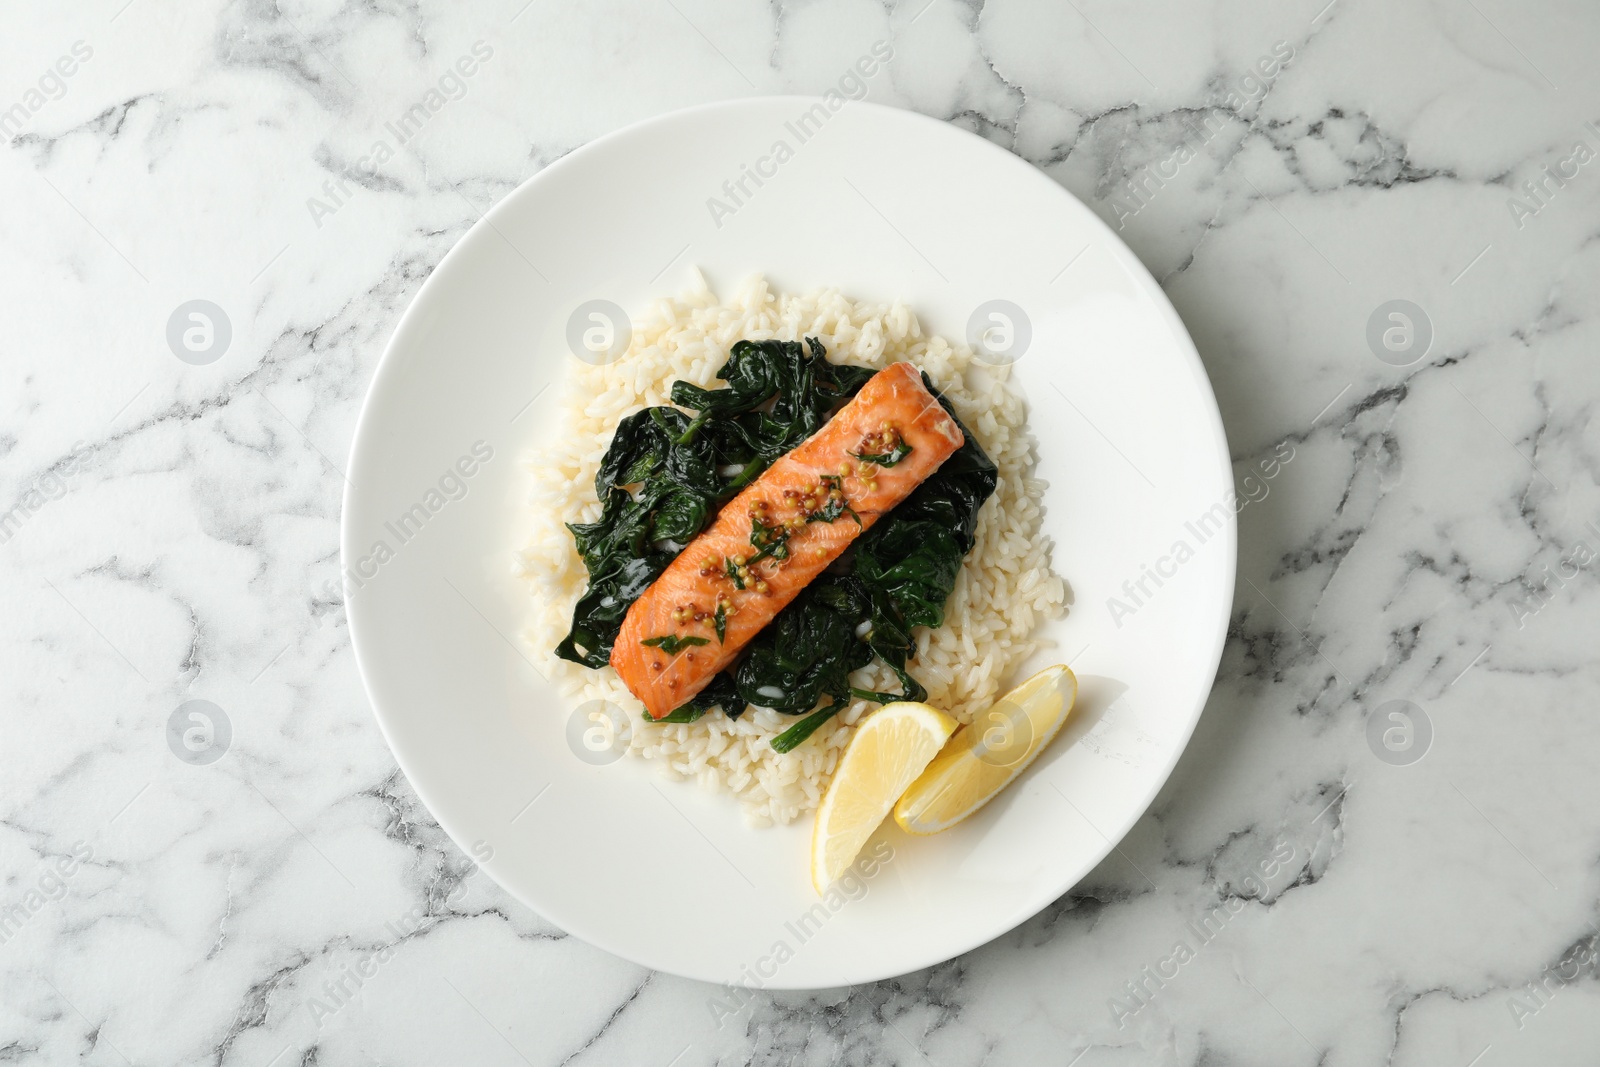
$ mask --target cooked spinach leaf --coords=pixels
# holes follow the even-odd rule
[[[697,721],[709,708],[721,706],[730,718],[737,718],[746,706],[739,700],[730,674],[725,671],[715,676],[710,684],[691,700],[657,721],[664,723],[687,723]]]
[[[881,701],[925,699],[926,691],[904,667],[914,648],[913,627],[942,625],[947,600],[974,539],[979,511],[997,485],[997,468],[963,425],[965,444],[903,502],[856,541],[850,573],[821,575],[752,641],[735,674],[741,700],[788,713],[808,712],[824,694],[841,705],[853,697]],[[901,694],[865,692],[849,687],[848,674],[871,661],[874,655],[894,672],[901,685]],[[794,728],[780,735],[794,748],[827,716],[793,739]],[[952,417],[958,419],[947,401],[928,383]]]
[[[804,344],[779,341],[739,341],[718,376],[729,385],[725,388],[707,390],[681,380],[674,383],[670,398],[674,404],[698,411],[694,439],[707,441],[728,465],[743,465],[727,486],[731,493],[754,481],[771,463],[815,433],[875,372],[870,369],[828,362],[824,347],[814,338],[807,338]]]
[[[672,390],[673,403],[699,411],[694,417],[674,406],[648,408],[622,418],[597,472],[595,486],[602,513],[594,523],[568,523],[588,573],[589,586],[575,606],[570,633],[557,647],[557,655],[593,668],[606,666],[626,611],[690,539],[706,526],[721,505],[774,461],[820,428],[837,407],[849,400],[874,373],[871,369],[830,363],[821,344],[811,337],[804,342],[738,341],[719,375],[728,387],[708,390],[679,380]]]
[[[672,403],[698,412],[693,417],[676,407],[653,407],[622,419],[595,477],[602,515],[594,522],[568,524],[589,575],[589,586],[574,608],[572,629],[556,650],[563,657],[595,668],[606,665],[626,611],[723,504],[777,459],[817,431],[874,373],[870,369],[829,363],[821,344],[811,337],[804,342],[740,341],[719,374],[726,387],[708,390],[680,380],[673,385]],[[995,466],[963,425],[967,442],[903,502],[858,539],[845,571],[829,571],[814,581],[751,642],[741,660],[661,722],[693,722],[713,706],[736,718],[748,703],[806,716],[771,742],[781,752],[794,748],[853,699],[921,700],[927,693],[904,667],[915,648],[913,628],[942,625],[944,608],[974,537],[979,511],[998,483]],[[750,536],[754,552],[742,568],[728,558],[720,564],[741,590],[750,564],[764,557],[785,558],[789,530],[757,521]],[[853,689],[848,676],[877,657],[895,673],[902,690],[898,695]],[[834,522],[845,514],[861,522],[841,493],[806,516],[808,521]],[[644,641],[671,654],[709,639],[665,635]],[[898,441],[892,450],[856,457],[888,468],[903,459],[911,447]],[[714,623],[719,642],[725,639],[726,612],[719,604]],[[842,479],[823,476],[828,489],[842,489]],[[922,376],[953,418],[956,413]]]
[[[857,617],[864,605],[859,589],[848,577],[824,574],[815,580],[755,638],[733,672],[740,700],[789,714],[809,712],[825,694],[841,701],[849,698],[849,674],[872,661],[873,648],[856,637]]]

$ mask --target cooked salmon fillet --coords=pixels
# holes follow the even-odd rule
[[[909,494],[965,443],[961,428],[926,388],[916,367],[901,361],[877,373],[821,430],[777,461],[723,507],[714,522],[687,546],[628,610],[609,661],[654,720],[662,718],[692,698],[735,659],[740,650],[861,534]]]

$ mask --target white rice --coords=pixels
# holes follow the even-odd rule
[[[661,299],[635,320],[628,353],[607,366],[572,363],[560,442],[528,457],[535,515],[528,543],[517,556],[518,573],[530,582],[533,615],[525,637],[545,671],[576,704],[600,698],[619,706],[631,720],[627,754],[656,761],[664,775],[736,795],[753,826],[788,822],[816,807],[858,720],[879,705],[858,700],[789,754],[776,753],[768,740],[798,719],[753,706],[735,720],[716,710],[691,724],[652,724],[611,668],[595,671],[557,658],[552,651],[569,629],[572,606],[586,585],[586,573],[564,522],[599,518],[593,478],[620,419],[642,407],[666,404],[672,382],[681,378],[709,388],[737,340],[819,338],[832,361],[877,368],[906,359],[929,374],[999,468],[999,486],[980,514],[975,543],[949,599],[942,628],[918,631],[909,670],[928,689],[928,702],[967,722],[997,697],[1012,668],[1037,648],[1030,636],[1037,620],[1064,613],[1064,583],[1049,570],[1050,540],[1040,534],[1044,483],[1029,476],[1034,441],[1026,431],[1024,401],[1005,385],[1006,372],[977,363],[968,347],[923,334],[915,314],[901,303],[853,302],[831,288],[794,296],[772,293],[761,276],[750,278],[723,304],[696,271],[690,288],[676,298]],[[875,662],[852,676],[852,685],[881,692],[899,689],[892,674]]]

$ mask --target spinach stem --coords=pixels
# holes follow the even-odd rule
[[[772,739],[770,747],[781,753],[789,752],[809,738],[820,726],[843,710],[845,702],[837,701],[808,715]]]
[[[710,416],[709,411],[701,411],[690,423],[682,435],[677,438],[675,443],[680,446],[688,445],[693,442],[698,435],[702,426],[706,423]]]
[[[751,482],[765,470],[767,463],[757,457],[752,457],[741,472],[722,490],[723,494],[731,496]]]

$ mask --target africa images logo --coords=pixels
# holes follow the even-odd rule
[[[470,54],[463,54],[416,100],[394,119],[384,123],[384,130],[390,136],[377,138],[367,152],[346,168],[329,163],[328,168],[336,171],[336,176],[325,181],[322,188],[323,198],[314,196],[307,199],[306,206],[314,225],[320,230],[324,219],[335,214],[351,201],[354,188],[371,187],[379,180],[381,169],[398,154],[399,149],[416,137],[427,123],[450,103],[466,96],[469,90],[469,81],[494,55],[493,47],[479,39],[471,46]]]
[[[726,219],[736,214],[767,181],[776,177],[781,166],[794,158],[797,150],[815,136],[829,119],[849,101],[863,99],[869,91],[866,80],[876,74],[894,55],[893,46],[880,39],[837,80],[835,88],[829,88],[818,102],[783,125],[792,142],[786,137],[777,138],[767,152],[749,163],[741,164],[738,174],[722,183],[721,196],[708,197],[706,207],[715,226],[720,229]]]
[[[368,551],[341,570],[344,590],[350,595],[378,576],[382,567],[396,557],[398,549],[419,535],[424,527],[452,502],[461,500],[469,493],[471,479],[495,456],[493,447],[479,439],[470,447],[470,455],[464,454],[441,474],[434,486],[430,486],[418,501],[384,524],[384,529],[394,540],[393,546],[384,538],[377,539]],[[323,587],[331,600],[339,587],[331,578]]]
[[[1243,493],[1231,489],[1218,501],[1183,526],[1188,537],[1179,537],[1167,552],[1150,564],[1142,564],[1138,578],[1123,581],[1121,589],[1122,596],[1113,595],[1107,598],[1107,608],[1111,619],[1118,629],[1153,598],[1166,581],[1176,577],[1181,567],[1196,555],[1198,550],[1226,527],[1230,514],[1236,516],[1252,503],[1259,503],[1271,493],[1270,483],[1295,456],[1295,448],[1285,440],[1277,446],[1271,456],[1258,461],[1241,482]]]
[[[761,989],[778,974],[779,970],[839,912],[851,902],[859,900],[867,894],[870,882],[895,856],[892,845],[880,840],[863,853],[823,894],[820,900],[794,919],[784,923],[785,936],[778,938],[764,955],[742,966],[736,978],[743,985],[725,984],[722,996],[713,996],[708,1003],[710,1014],[719,1029],[753,1000],[753,991]]]
[[[1596,158],[1597,152],[1586,140],[1579,139],[1573,142],[1565,155],[1551,163],[1542,163],[1538,176],[1522,181],[1518,191],[1508,198],[1507,207],[1517,230],[1523,229],[1529,220],[1541,213],[1569,183],[1580,175],[1582,168]],[[1589,132],[1600,138],[1600,126],[1592,120],[1584,125]]]

